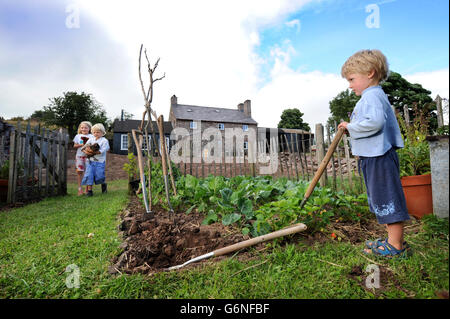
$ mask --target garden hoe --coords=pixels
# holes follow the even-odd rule
[[[226,247],[221,248],[211,252],[194,258],[180,265],[170,267],[166,270],[174,270],[179,269],[187,265],[207,258],[220,256],[245,248],[252,246],[256,244],[271,240],[280,237],[296,233],[302,231],[306,230],[306,225],[299,223],[271,233],[240,242]]]
[[[321,177],[327,166],[331,158],[331,157],[340,141],[343,135],[345,130],[344,128],[340,128],[338,131],[331,144],[317,171],[314,176],[313,179],[309,185],[302,201],[299,209],[302,209],[305,204],[313,191],[317,183]]]

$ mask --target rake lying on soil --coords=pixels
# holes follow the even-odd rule
[[[225,247],[218,249],[214,251],[194,258],[180,265],[170,267],[166,270],[173,270],[181,268],[187,265],[207,258],[220,256],[245,248],[270,240],[280,237],[296,233],[302,231],[306,230],[306,225],[300,223],[295,225],[294,225],[274,232],[247,240]]]

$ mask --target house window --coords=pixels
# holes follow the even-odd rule
[[[243,131],[248,131],[248,125],[245,125],[245,123],[242,127]]]
[[[224,130],[225,126],[224,128],[224,123],[219,123],[218,126],[219,130]]]
[[[128,150],[128,135],[126,134],[121,134],[121,143],[120,150]]]
[[[197,123],[193,121],[191,122],[190,123],[190,128],[192,129],[196,129],[197,127]]]
[[[170,150],[170,138],[166,136],[165,137],[166,150],[169,152]],[[161,154],[161,140],[158,140],[159,150]]]
[[[145,139],[145,135],[143,138],[142,146],[142,150],[147,150],[147,144]],[[152,136],[150,135],[149,134],[148,139],[149,143],[148,143],[150,146],[150,150],[152,150]]]

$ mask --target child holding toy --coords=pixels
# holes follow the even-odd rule
[[[95,184],[102,184],[102,193],[107,192],[107,185],[105,181],[105,172],[106,156],[106,152],[110,149],[108,140],[104,136],[106,133],[104,126],[100,123],[93,125],[91,130],[93,135],[86,143],[82,150],[86,155],[88,157],[87,162],[86,171],[83,178],[82,183],[83,185],[87,185],[87,196],[93,196],[92,185]],[[98,150],[96,151],[91,148],[96,144],[98,144]]]
[[[390,258],[395,257],[406,256],[410,249],[404,239],[404,222],[410,219],[406,206],[406,202],[400,180],[399,167],[399,160],[395,150],[404,146],[399,126],[394,112],[386,95],[379,84],[388,77],[388,64],[386,58],[380,50],[363,50],[357,52],[346,61],[342,67],[341,74],[349,83],[349,87],[361,98],[357,103],[350,118],[350,122],[341,122],[338,127],[346,129],[350,136],[352,154],[359,157],[359,162],[366,186],[370,211],[375,213],[378,222],[386,225],[388,235],[386,239],[377,239],[373,241],[367,241],[364,253]]]
[[[73,140],[74,144],[74,148],[77,149],[75,161],[75,165],[77,174],[78,188],[78,196],[83,195],[83,191],[82,188],[81,183],[86,166],[86,154],[83,153],[81,149],[89,139],[94,136],[90,132],[92,125],[89,121],[84,121],[79,124],[77,134]],[[87,194],[87,187],[85,192]]]

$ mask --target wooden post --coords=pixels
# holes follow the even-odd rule
[[[315,132],[316,136],[316,151],[317,163],[321,163],[325,155],[324,140],[324,130],[323,125],[319,123],[320,124],[316,124],[316,128]],[[320,178],[319,182],[320,186],[324,187],[326,185],[327,179],[327,172],[326,167],[324,171],[324,172]]]
[[[63,144],[62,146],[63,134],[62,129],[60,129],[57,135],[58,149],[58,194],[61,195],[63,194]]]
[[[45,153],[46,159],[45,163],[46,165],[46,182],[45,197],[49,196],[50,194],[50,174],[51,176],[50,168],[51,166],[50,165],[51,157],[50,159],[51,153],[50,136],[50,132],[47,128],[46,130],[45,128],[46,151],[47,150],[46,155]]]
[[[353,187],[352,176],[352,172],[350,160],[350,155],[348,143],[348,139],[345,133],[343,136],[343,138],[345,154],[347,165],[347,172],[349,184],[350,191],[351,191]]]
[[[298,141],[298,135],[299,134],[295,133],[295,145],[297,149],[297,153],[296,156],[298,156],[299,163],[301,171],[303,181],[305,178],[305,174],[303,165],[300,151],[299,146],[300,148]]]
[[[131,154],[135,155],[134,154],[133,149],[133,143],[132,134],[130,133],[127,134],[128,145],[128,149],[127,151],[128,155]],[[133,194],[133,191],[131,183],[133,179],[133,176],[129,175],[128,178],[129,183],[128,184],[128,194],[131,195]]]
[[[312,145],[313,147],[313,141],[311,132],[309,132],[309,141],[310,155],[311,167],[311,171],[313,177],[315,175],[313,154]],[[317,150],[316,151],[317,153]]]
[[[403,108],[404,114],[404,118],[406,126],[409,127],[410,123],[409,110],[407,105],[404,105]]]
[[[43,197],[42,196],[42,176],[43,156],[43,147],[44,141],[43,128],[42,130],[39,124],[39,141],[40,139],[39,146],[39,156],[38,175],[38,190],[39,198]],[[67,162],[66,160],[66,164],[67,166]],[[66,180],[67,182],[67,178],[66,176]]]
[[[24,146],[24,154],[23,158],[24,164],[24,172],[22,182],[22,193],[24,201],[27,201],[29,196],[28,195],[28,189],[27,185],[28,179],[30,175],[30,169],[29,152],[30,146],[29,148],[30,142],[30,122],[28,122],[26,129],[25,141]]]
[[[17,165],[16,161],[17,161],[16,155],[17,151],[17,138],[16,131],[12,129],[10,136],[10,143],[9,166],[9,171],[8,186],[7,203],[12,205],[15,201],[15,190],[16,188],[15,177],[17,174]]]
[[[307,177],[307,181],[308,180],[310,179],[309,175],[308,160],[307,162],[306,152],[305,143],[304,134],[302,134],[301,142],[302,146],[303,156],[305,165],[305,169]]]
[[[435,100],[437,112],[437,116],[438,128],[443,126],[444,124],[443,112],[442,105],[442,99],[438,94]]]
[[[339,173],[340,178],[342,187],[344,186],[344,181],[343,176],[342,167],[340,159],[340,154],[339,143],[336,149],[337,159],[338,163]],[[336,121],[334,122],[335,132],[339,131],[338,130],[337,127],[337,123]]]
[[[336,190],[336,172],[334,162],[334,155],[331,156],[332,169],[333,179],[332,186],[333,190]],[[329,125],[326,126],[327,130],[327,139],[329,147],[330,147],[331,144],[330,129]]]

